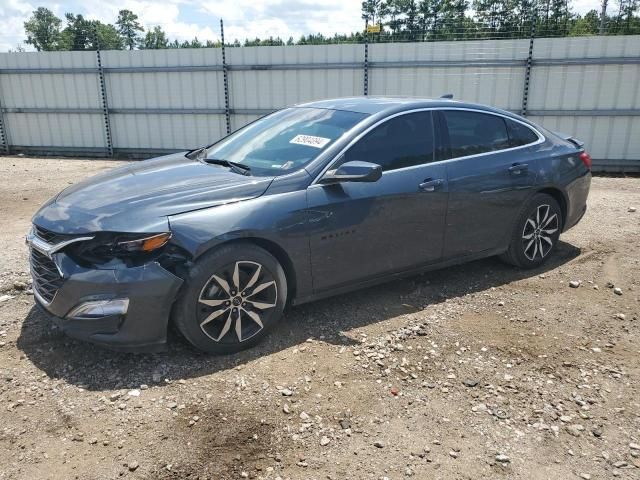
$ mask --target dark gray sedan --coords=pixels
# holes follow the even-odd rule
[[[585,213],[591,177],[591,159],[577,140],[547,131],[519,116],[489,107],[452,101],[400,98],[347,98],[310,103],[280,110],[256,121],[212,145],[118,168],[66,189],[37,211],[28,238],[35,297],[63,330],[72,336],[119,349],[146,350],[162,347],[171,321],[196,348],[215,353],[229,353],[254,345],[279,321],[286,305],[303,303],[409,274],[494,255],[522,268],[536,268],[551,255],[561,233],[576,224]]]

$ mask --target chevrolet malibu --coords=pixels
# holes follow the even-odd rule
[[[152,350],[164,347],[171,322],[193,346],[210,353],[231,353],[256,344],[277,324],[287,305],[303,303],[410,274],[495,255],[520,268],[536,268],[552,255],[560,234],[576,224],[585,212],[591,177],[591,159],[579,141],[544,129],[519,116],[493,108],[448,100],[369,97],[318,101],[283,109],[262,118],[211,145],[121,167],[74,185],[52,198],[35,214],[28,240],[35,298],[65,333],[73,337],[124,350]]]

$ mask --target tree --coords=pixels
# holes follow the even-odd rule
[[[637,12],[640,5],[640,0],[618,0],[619,8],[619,13],[616,22],[616,28],[618,33],[627,34],[634,33],[637,28],[633,28],[635,22],[637,27],[638,19],[634,17]]]
[[[599,13],[595,10],[591,10],[583,17],[577,16],[569,32],[569,36],[590,35],[596,35],[599,31],[600,18]]]
[[[381,21],[384,11],[385,3],[381,0],[364,0],[362,3],[362,18],[372,25],[377,23]]]
[[[551,0],[551,4],[548,29],[550,34],[557,36],[565,36],[568,32],[568,24],[570,16],[568,5],[568,0]]]
[[[145,49],[163,49],[168,48],[169,44],[166,34],[160,26],[155,26],[152,30],[148,30],[145,36],[141,46]]]
[[[438,0],[422,0],[419,5],[418,10],[418,24],[422,34],[422,41],[426,40],[428,31],[432,36],[435,32],[437,23],[440,18],[440,10],[441,2]]]
[[[385,13],[389,15],[391,19],[386,23],[392,31],[394,35],[400,32],[405,22],[404,16],[406,15],[408,4],[408,0],[387,0],[385,7]]]
[[[94,43],[95,35],[91,22],[87,20],[81,15],[75,15],[71,13],[66,13],[65,16],[67,23],[67,25],[60,35],[60,47],[64,50],[82,50],[91,49]]]
[[[67,20],[67,27],[60,33],[60,49],[67,50],[121,50],[123,47],[123,40],[114,26],[110,24],[105,24],[97,20],[88,20],[81,15],[75,15],[68,12],[65,16]]]
[[[49,51],[59,49],[60,29],[62,23],[61,19],[54,15],[52,11],[43,7],[39,7],[33,12],[31,17],[24,24],[25,31],[27,35],[26,43],[34,46],[37,51]]]
[[[194,39],[190,41],[186,40],[179,45],[180,48],[203,48],[205,47],[200,40],[196,37],[194,37]]]
[[[417,37],[418,33],[418,16],[419,6],[416,0],[406,0],[405,8],[405,12],[406,16],[404,23],[407,34],[406,40],[415,41]]]
[[[105,24],[98,21],[91,21],[90,25],[94,35],[91,39],[90,46],[92,50],[98,48],[102,50],[122,50],[124,45],[123,40],[116,28],[111,24]]]
[[[125,46],[130,50],[133,50],[135,46],[139,43],[140,39],[139,33],[144,31],[144,29],[138,21],[138,16],[131,11],[126,9],[120,10],[116,22],[119,34],[123,37]]]

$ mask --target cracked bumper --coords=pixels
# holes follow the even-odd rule
[[[131,351],[154,351],[164,348],[171,308],[180,287],[183,281],[155,262],[138,267],[108,270],[88,269],[79,266],[67,256],[62,253],[57,261],[64,276],[64,281],[49,304],[40,295],[35,295],[37,303],[51,316],[53,321],[66,334],[72,337],[118,350]],[[76,307],[85,302],[100,300],[121,299],[127,298],[129,302],[126,314],[118,315],[107,315],[94,318],[71,319],[67,316]]]

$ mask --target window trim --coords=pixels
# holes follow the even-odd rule
[[[533,131],[538,137],[537,141],[527,144],[509,148],[459,157],[444,159],[397,169],[384,171],[382,175],[395,172],[403,171],[420,167],[427,165],[435,165],[505,152],[518,150],[540,144],[546,142],[546,137],[536,128],[520,120],[501,113],[466,107],[423,107],[395,113],[377,121],[355,137],[339,152],[334,156],[314,179],[309,186],[311,187],[315,185],[322,186],[325,185],[317,183],[323,176],[344,154],[347,150],[372,130],[382,124],[396,117],[407,114],[428,111],[445,111],[449,110],[460,111],[467,111],[497,116],[506,119],[512,120],[523,125]],[[432,122],[433,128],[435,131],[435,117],[432,117]]]
[[[436,134],[437,133],[435,123],[436,119],[432,111],[431,114],[431,133],[434,144],[434,148],[431,157],[431,161],[424,163],[406,166],[389,170],[384,170],[384,166],[382,173],[399,171],[414,168],[425,165],[434,163],[436,158],[437,143]],[[382,120],[385,121],[378,122],[373,126],[369,128],[359,136],[356,142],[350,142],[332,161],[332,166],[339,161],[348,151],[352,147],[360,140],[373,131],[376,127],[380,126],[387,121],[402,115],[395,114]],[[425,112],[421,110],[419,111],[412,111],[400,112],[406,114],[421,113]]]

